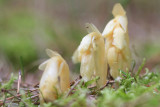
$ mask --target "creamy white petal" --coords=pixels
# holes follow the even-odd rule
[[[72,62],[75,64],[79,62],[80,62],[79,56],[78,47],[73,54],[72,58]]]
[[[82,78],[86,83],[88,81],[91,80],[92,76],[94,76],[95,64],[95,63],[93,54],[89,54],[87,55],[83,55],[82,57],[80,71]]]
[[[113,36],[114,40],[113,38],[113,43],[111,43],[117,47],[117,48],[121,50],[125,47],[127,46],[126,37],[125,38],[126,34],[123,30],[123,29],[119,27],[120,28],[116,28],[114,31]]]
[[[106,26],[102,34],[103,37],[107,37],[107,36],[111,35],[116,25],[117,24],[113,21],[115,20],[113,20],[109,21],[109,22]]]
[[[127,31],[127,27],[128,23],[127,18],[126,16],[119,16],[118,19],[118,21],[124,30],[126,33]]]
[[[45,70],[46,67],[50,59],[47,60],[41,64],[40,64],[38,68],[40,69],[38,70]]]
[[[79,53],[80,52],[84,52],[88,50],[91,44],[92,38],[90,35],[91,34],[89,34],[85,36],[82,40],[78,48]]]

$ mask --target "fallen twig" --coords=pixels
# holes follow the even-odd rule
[[[76,81],[80,80],[82,78],[80,74],[79,77],[70,83],[70,86],[74,85]]]
[[[4,93],[4,97],[3,106],[5,107],[6,96],[4,92],[3,95]]]
[[[104,88],[110,84],[115,83],[115,81],[111,80],[113,81],[107,81],[105,85],[98,90],[103,90]]]
[[[67,97],[71,94],[72,90],[78,85],[81,80],[76,81],[75,83],[71,88],[66,96]]]
[[[11,95],[13,96],[6,98],[5,97],[5,101],[6,101],[11,100],[15,98],[19,100],[20,102],[21,100],[21,98],[18,98],[22,96],[22,94],[20,94],[14,95],[7,90],[3,89],[0,91],[5,92],[6,92],[10,94]],[[37,89],[34,89],[30,90],[26,90],[29,92],[25,92],[25,94],[29,94],[27,93],[32,92],[39,90]],[[0,105],[1,107],[4,103],[4,101],[2,100],[0,100]],[[32,98],[32,99],[39,96],[40,95],[36,95],[29,97]],[[5,103],[6,103],[7,102],[5,102]]]
[[[17,94],[19,94],[20,87],[21,81],[21,71],[19,71],[19,74],[17,87]]]
[[[21,101],[26,105],[29,106],[27,103],[18,97],[11,93],[7,90],[2,89],[1,91],[4,92],[6,92],[13,96],[15,96],[13,97]]]

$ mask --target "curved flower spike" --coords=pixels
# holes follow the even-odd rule
[[[115,78],[119,76],[120,75],[119,70],[120,69],[125,71],[127,67],[129,69],[130,69],[131,61],[131,55],[129,47],[129,43],[128,30],[127,26],[128,24],[126,13],[121,4],[118,3],[114,5],[112,13],[114,17],[106,26],[102,34],[102,35],[105,39],[105,49],[106,59],[108,63],[110,68],[110,72],[113,78]]]
[[[58,53],[53,51],[49,49],[47,49],[46,52],[47,54],[50,58],[39,66],[40,71],[41,70],[44,70],[43,74],[40,81],[40,101],[42,105],[45,102],[50,102],[54,101],[57,97],[57,94],[67,91],[70,86],[69,73],[69,69],[68,65],[65,61]]]
[[[82,77],[82,78],[85,82],[90,80],[94,77],[98,76],[101,78],[98,81],[98,87],[105,85],[107,73],[107,71],[105,71],[104,62],[105,64],[104,53],[105,50],[104,45],[104,40],[97,28],[92,24],[86,24],[89,34],[84,37],[81,42],[79,46],[75,52],[72,58],[73,62],[79,61],[81,62],[80,73]]]

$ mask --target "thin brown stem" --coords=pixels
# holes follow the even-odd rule
[[[21,81],[21,71],[19,71],[19,74],[17,87],[17,94],[19,94]]]
[[[78,85],[81,80],[76,81],[75,83],[71,88],[66,96],[67,97],[71,94],[72,90]]]

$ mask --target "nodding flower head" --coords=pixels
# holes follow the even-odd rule
[[[69,73],[69,69],[68,65],[64,59],[56,52],[53,51],[49,49],[47,49],[46,52],[47,54],[50,58],[39,66],[39,69],[44,71],[40,81],[40,100],[42,105],[45,102],[51,102],[57,98],[57,94],[67,91],[70,86]]]
[[[86,25],[87,31],[90,33],[84,37],[81,42],[74,54],[72,58],[73,62],[81,62],[80,72],[82,77],[82,78],[85,82],[90,80],[97,76],[101,77],[100,78],[98,81],[98,86],[103,86],[105,84],[106,80],[107,71],[105,71],[104,62],[105,64],[104,55],[104,40],[101,34],[98,30],[93,24],[89,24],[87,23]]]
[[[106,26],[102,34],[102,35],[105,39],[105,51],[106,59],[108,63],[110,68],[110,72],[112,76],[113,77],[115,78],[119,76],[120,74],[118,70],[121,69],[125,71],[127,67],[128,69],[130,68],[131,60],[131,55],[129,47],[129,42],[128,29],[127,27],[128,23],[126,13],[122,6],[118,3],[114,5],[112,13],[114,17]]]
[[[128,29],[127,28],[128,23],[125,10],[123,8],[121,5],[122,4],[116,3],[118,4],[115,4],[113,8],[112,13],[114,17],[110,22],[109,20],[109,22],[106,26],[102,34],[104,37],[111,36],[113,33],[114,29],[116,29],[118,27],[122,28],[124,31],[125,32],[127,32]]]

